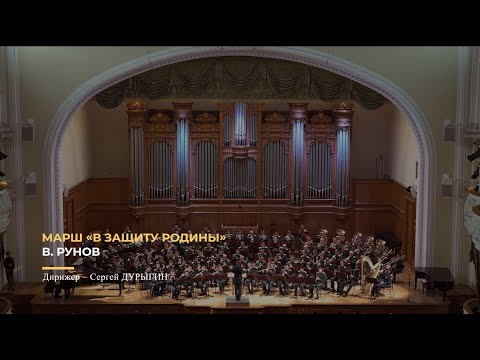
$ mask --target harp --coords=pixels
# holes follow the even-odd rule
[[[366,296],[370,295],[371,293],[374,281],[378,276],[382,267],[382,263],[380,262],[374,265],[371,260],[368,256],[361,256],[361,284],[362,288],[361,293]]]

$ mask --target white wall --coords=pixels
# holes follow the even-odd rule
[[[360,179],[377,179],[376,158],[380,159],[381,154],[383,158],[384,168],[384,173],[386,173],[386,157],[388,145],[387,138],[388,126],[391,116],[391,109],[394,105],[386,104],[377,110],[367,110],[355,103],[355,111],[352,123],[351,169],[353,178]]]
[[[84,107],[93,130],[94,151],[92,161],[92,176],[98,178],[127,178],[129,173],[129,155],[128,132],[128,123],[126,111],[126,102],[113,109],[108,109],[101,106],[95,101],[89,101]]]
[[[94,143],[92,137],[93,130],[91,118],[87,114],[85,107],[83,107],[75,114],[72,120],[69,124],[65,132],[64,138],[61,144],[60,155],[60,184],[64,184],[71,188],[84,180],[92,177],[93,172],[92,159],[93,147]]]
[[[406,187],[416,184],[416,163],[419,159],[418,146],[412,128],[407,119],[395,106],[391,105],[391,116],[388,125],[387,137],[388,141],[388,171],[391,178],[400,184]]]

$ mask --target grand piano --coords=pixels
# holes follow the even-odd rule
[[[417,279],[425,279],[429,282],[429,286],[434,289],[438,289],[443,292],[443,301],[445,302],[446,291],[453,289],[455,280],[454,279],[448,268],[422,267],[415,267],[415,290],[417,286]]]

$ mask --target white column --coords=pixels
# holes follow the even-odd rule
[[[465,231],[464,222],[465,184],[471,182],[469,176],[474,170],[472,165],[465,157],[476,149],[471,142],[476,138],[480,138],[480,105],[478,105],[480,88],[480,47],[459,47],[457,89],[456,136],[454,154],[454,173],[453,218],[451,256],[451,271],[457,283],[469,284],[471,287],[474,283],[473,267],[468,264],[469,260],[468,254],[470,247],[470,242]]]

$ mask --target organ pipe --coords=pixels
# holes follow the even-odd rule
[[[337,179],[336,194],[336,202],[338,206],[349,206],[350,190],[350,152],[351,130],[351,125],[353,114],[353,104],[340,103],[335,105],[332,115],[337,125],[337,150],[336,175]]]
[[[263,186],[262,186],[265,198],[273,198],[280,199],[285,198],[286,168],[285,164],[286,162],[286,145],[279,141],[269,141],[264,146],[263,173]]]
[[[168,198],[172,196],[173,186],[173,178],[171,158],[172,154],[172,145],[164,140],[157,140],[151,144],[149,148],[150,168],[150,176],[149,180],[150,184],[149,189],[150,189],[149,193],[151,198]]]
[[[256,162],[254,158],[238,159],[229,156],[224,163],[224,194],[225,198],[256,198]]]
[[[144,140],[143,127],[146,123],[147,109],[147,105],[145,102],[134,101],[127,103],[127,110],[129,126],[130,148],[130,204],[133,206],[139,206],[144,204],[144,153]]]
[[[213,198],[217,197],[217,178],[216,174],[217,170],[217,145],[211,141],[201,141],[195,145],[195,156],[194,161],[195,165],[194,174],[194,180],[195,198]]]
[[[331,160],[332,154],[332,146],[322,141],[315,141],[309,145],[309,151],[307,175],[307,194],[309,198],[316,199],[330,199],[332,186],[331,183],[331,176],[332,172],[331,170],[332,164]]]

